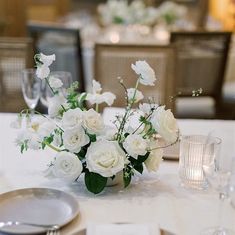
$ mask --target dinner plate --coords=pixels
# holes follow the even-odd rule
[[[55,224],[61,227],[65,225],[74,219],[78,215],[79,211],[79,206],[77,200],[71,195],[62,191],[53,189],[45,188],[26,188],[8,192],[0,195],[0,221],[16,221],[48,225]],[[22,225],[14,226],[1,228],[1,231],[6,232],[12,234],[37,234],[45,232],[45,228],[41,228]]]

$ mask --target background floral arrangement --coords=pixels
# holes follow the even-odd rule
[[[117,115],[115,120],[113,121],[114,127],[106,126],[99,111],[99,104],[104,103],[111,106],[116,96],[110,92],[102,92],[101,84],[93,80],[93,91],[90,93],[84,93],[80,94],[76,91],[78,87],[77,83],[72,84],[65,95],[61,92],[63,83],[58,79],[54,77],[50,77],[50,71],[49,67],[55,59],[55,55],[46,56],[41,53],[36,55],[35,59],[37,67],[36,73],[38,77],[45,80],[55,96],[49,100],[48,116],[38,115],[31,117],[29,110],[24,110],[19,114],[18,119],[11,125],[21,129],[15,143],[20,146],[21,152],[31,149],[37,150],[41,149],[50,148],[56,151],[54,160],[49,164],[47,173],[51,176],[58,177],[69,182],[74,181],[84,174],[85,184],[88,190],[96,194],[101,192],[107,184],[108,179],[114,180],[117,175],[122,175],[125,188],[129,185],[134,174],[143,172],[145,166],[149,172],[156,171],[162,159],[163,151],[159,139],[164,139],[166,143],[170,145],[174,143],[178,140],[178,128],[177,123],[171,111],[165,109],[165,106],[157,105],[150,101],[139,104],[139,108],[134,108],[138,102],[144,98],[143,94],[138,88],[140,84],[147,86],[153,86],[156,80],[155,74],[152,68],[144,61],[138,61],[130,66],[138,76],[134,88],[126,88],[122,80],[119,81],[125,92],[126,98],[126,105],[124,115]],[[133,126],[130,120],[134,116],[139,116],[137,126]],[[93,108],[86,109],[86,102],[88,102]]]
[[[147,7],[142,0],[135,0],[128,4],[128,1],[122,0],[109,0],[104,4],[100,4],[98,7],[98,13],[100,17],[101,23],[106,26],[113,24],[122,24],[126,25],[131,24],[154,25],[158,23],[163,23],[167,25],[170,25],[181,19],[185,17],[187,12],[187,8],[181,5],[168,1],[164,1],[158,8],[152,7]]]

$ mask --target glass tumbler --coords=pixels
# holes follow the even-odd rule
[[[219,138],[207,136],[199,135],[190,135],[188,136],[183,136],[180,142],[179,168],[179,176],[183,187],[201,190],[205,189],[207,187],[207,183],[204,174],[203,170],[203,166],[208,162],[209,165],[210,159],[216,154],[218,143],[219,145],[221,141]]]

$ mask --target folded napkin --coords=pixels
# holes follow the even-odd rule
[[[86,235],[111,235],[109,234],[116,235],[160,235],[160,233],[159,229],[154,226],[150,224],[89,224],[87,228],[87,232]]]

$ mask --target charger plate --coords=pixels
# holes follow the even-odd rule
[[[38,224],[53,225],[55,224],[61,227],[65,225],[74,219],[79,213],[79,206],[77,200],[71,195],[65,192],[58,190],[46,188],[26,188],[8,192],[0,195],[0,221],[16,221],[32,223]],[[34,227],[22,225],[14,226],[1,228],[1,232],[4,232],[12,234],[38,234],[47,231],[43,228]]]

